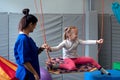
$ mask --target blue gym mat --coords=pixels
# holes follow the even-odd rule
[[[100,71],[96,70],[98,71],[89,72],[85,72],[84,76],[85,74],[85,76],[84,80],[120,80],[120,70],[107,70],[112,74],[110,75],[104,75],[106,74],[101,75]]]

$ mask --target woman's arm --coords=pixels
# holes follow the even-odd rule
[[[42,53],[40,52],[44,51],[45,48],[41,47],[38,49],[38,53]]]
[[[29,62],[25,62],[24,64],[25,68],[33,74],[35,78],[35,80],[40,80],[40,79],[37,73],[30,63]]]
[[[38,53],[41,53],[44,49],[48,49],[49,48],[48,44],[44,43],[46,44],[41,44],[43,45],[39,48],[38,49]]]

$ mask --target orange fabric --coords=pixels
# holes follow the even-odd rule
[[[0,56],[0,80],[18,80],[15,78],[15,74],[17,67],[17,65],[4,58]]]
[[[0,80],[10,80],[10,77],[6,74],[8,73],[4,72],[4,71],[0,66]]]
[[[0,61],[1,61],[7,65],[8,66],[15,71],[16,71],[17,67],[17,65],[12,63],[12,62],[9,61],[0,56]]]

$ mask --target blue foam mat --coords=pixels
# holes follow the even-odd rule
[[[100,71],[86,72],[85,71],[85,75],[84,73],[85,77],[84,80],[120,80],[120,70],[107,70],[112,74],[110,75],[104,75],[106,74],[101,75]]]

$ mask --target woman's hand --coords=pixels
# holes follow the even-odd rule
[[[39,74],[34,74],[34,76],[35,80],[40,80],[39,76],[37,75]]]
[[[48,43],[47,45],[46,43],[42,45],[41,48],[47,49],[48,47],[49,49]]]
[[[24,65],[24,67],[34,75],[35,80],[40,80],[40,78],[37,73],[36,71],[32,66],[30,62],[25,62]]]
[[[51,49],[49,45],[45,43],[45,45],[44,43],[41,47],[49,51],[51,51]]]
[[[102,44],[104,40],[102,39],[100,39],[96,41],[96,43],[101,44]]]

